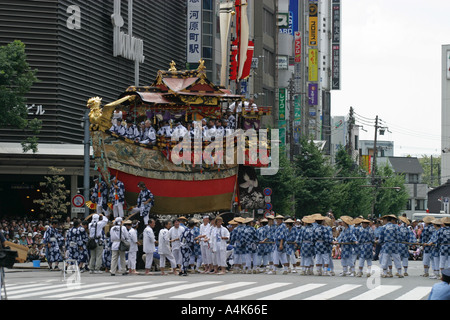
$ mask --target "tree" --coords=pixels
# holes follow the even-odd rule
[[[40,185],[43,189],[47,191],[42,193],[43,199],[34,200],[34,203],[41,205],[41,209],[45,212],[54,217],[64,215],[62,214],[67,214],[70,203],[71,202],[67,201],[70,196],[70,190],[66,190],[65,182],[65,178],[61,175],[66,169],[60,169],[53,167],[48,168],[53,176],[45,176],[45,182],[41,182]]]
[[[364,187],[370,179],[366,177],[366,172],[353,162],[351,158],[344,148],[341,148],[336,155],[335,177],[337,178],[330,195],[333,211],[336,217],[347,215],[354,217],[361,215],[366,217],[370,215],[371,211],[372,198],[372,192],[371,188]]]
[[[426,184],[430,187],[434,188],[440,185],[440,172],[441,156],[432,156],[424,155],[418,159],[424,171],[422,178],[422,183]]]
[[[294,203],[293,197],[297,188],[298,182],[295,178],[295,172],[293,167],[286,154],[285,150],[283,148],[280,150],[279,161],[279,170],[277,174],[272,176],[267,176],[259,175],[258,178],[259,185],[263,188],[270,187],[273,191],[271,198],[272,205],[275,212],[284,216],[291,216],[294,214],[292,210]]]
[[[34,134],[21,143],[24,152],[31,150],[35,153],[37,152],[37,142],[38,140],[36,136],[40,131],[42,127],[42,123],[39,119],[28,120],[28,112],[25,95],[28,93],[34,83],[38,81],[36,74],[37,70],[31,70],[29,65],[26,60],[25,44],[18,40],[0,48],[0,111],[2,115],[0,118],[0,124],[1,128],[10,127],[31,131]]]
[[[382,215],[392,214],[396,215],[400,214],[402,210],[404,210],[409,197],[408,193],[404,184],[405,180],[405,176],[395,174],[390,166],[387,163],[385,166],[377,168],[376,176],[377,175],[381,177],[377,181],[380,188],[377,190],[375,207],[374,212],[375,215],[384,216]]]
[[[312,140],[308,141],[304,137],[301,141],[301,153],[295,157],[295,173],[299,180],[297,190],[295,195],[296,207],[296,216],[301,217],[316,213],[325,212],[330,209],[331,201],[330,195],[334,185],[334,181],[330,179],[333,173],[332,167],[319,149]]]

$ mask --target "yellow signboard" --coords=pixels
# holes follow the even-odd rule
[[[318,4],[316,3],[311,3],[309,6],[309,45],[310,47],[314,47],[318,45]]]
[[[309,60],[308,58],[309,76],[308,81],[313,82],[318,82],[318,49],[309,49]]]

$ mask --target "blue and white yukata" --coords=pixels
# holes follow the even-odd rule
[[[193,250],[190,257],[190,265],[191,267],[196,266],[197,270],[201,266],[202,262],[201,248],[199,243],[195,240]],[[200,236],[200,229],[198,226],[194,226],[193,231],[194,239]]]
[[[109,190],[107,185],[105,181],[100,181],[100,184],[96,183],[93,189],[93,191],[91,197],[91,201],[97,205],[96,208],[96,213],[98,214],[102,214],[107,215],[108,213],[108,208]]]
[[[180,240],[180,244],[181,244],[180,248],[182,257],[182,261],[181,266],[182,273],[186,275],[189,268],[190,260],[191,255],[194,250],[194,238],[195,238],[193,229],[185,228],[181,235]]]
[[[87,237],[86,233],[84,233],[86,238],[84,238],[81,232],[82,228],[84,232],[84,228],[74,227],[67,231],[66,239],[66,243],[65,243],[67,255],[67,259],[72,260],[76,260],[78,266],[82,263],[88,262],[88,258],[87,249],[85,253]]]
[[[440,250],[439,245],[437,245],[438,238],[437,240],[437,238],[439,229],[435,229],[430,238],[429,244],[433,244],[430,246],[424,246],[425,248],[427,247],[431,248],[431,257],[430,257],[432,269],[434,274],[429,277],[431,278],[438,278],[440,272],[439,269],[440,263],[439,265],[440,257]]]
[[[367,263],[368,273],[370,273],[373,257],[373,248],[375,240],[375,236],[374,231],[369,227],[365,227],[367,228],[362,228],[357,239],[359,246],[359,266],[361,273],[365,262]]]
[[[117,182],[112,181],[109,196],[111,203],[112,201],[113,207],[113,215],[115,218],[118,217],[124,218],[124,212],[123,208],[125,201],[125,187],[123,182],[119,180],[117,180]],[[117,185],[117,190],[116,188]]]
[[[308,224],[300,229],[296,240],[300,247],[300,253],[302,270],[302,274],[312,271],[311,269],[314,265],[314,258],[315,254],[314,247],[314,229],[312,225]]]
[[[399,243],[401,239],[400,229],[398,225],[389,222],[382,227],[379,240],[382,245],[380,253],[381,256],[380,261],[383,271],[383,275],[381,276],[386,276],[388,267],[392,259],[394,262],[394,264],[398,271],[398,273],[401,277],[402,267],[399,252]]]
[[[112,243],[110,237],[106,236],[105,238],[104,247],[102,255],[102,263],[105,268],[106,269],[110,270],[111,268],[112,248]]]
[[[286,252],[288,263],[293,265],[292,266],[293,272],[296,272],[296,266],[297,260],[295,255],[296,247],[296,241],[298,234],[299,230],[300,229],[295,227],[291,227],[291,229],[288,228],[288,234],[286,240]]]
[[[450,226],[443,226],[438,230],[437,235],[437,244],[439,247],[439,255],[440,253],[439,262],[441,271],[444,269],[450,268]]]
[[[330,244],[332,243],[333,239],[332,233],[325,226],[317,224],[317,225],[314,229],[314,235],[313,239],[315,243],[315,247],[316,263],[318,274],[322,274],[323,271],[327,272],[330,256],[331,256],[329,252]]]
[[[256,256],[257,260],[254,262],[256,266],[260,267],[261,266],[267,266],[268,264],[268,253],[267,246],[270,246],[270,244],[265,244],[260,242],[264,241],[267,237],[269,229],[269,228],[268,224],[257,229],[256,230],[256,235],[258,243],[257,248],[257,252]]]
[[[238,272],[237,268],[241,268],[242,264],[245,262],[244,259],[244,255],[245,255],[247,251],[244,234],[245,230],[245,225],[239,224],[232,232],[230,236],[230,244],[233,245],[234,249],[233,256],[234,266],[236,267],[235,271]]]
[[[424,268],[424,276],[428,276],[429,272],[429,268],[431,265],[432,260],[431,262],[432,247],[430,246],[423,246],[423,256],[422,260]],[[423,245],[429,243],[432,235],[435,231],[434,227],[431,223],[427,223],[424,227],[421,234],[419,239],[419,243]]]
[[[154,204],[154,196],[150,190],[146,188],[146,189],[140,191],[137,201],[137,206],[131,212],[131,214],[138,212],[140,213],[140,217],[142,218],[145,225],[148,225],[148,223],[150,211]],[[151,199],[151,201],[147,204],[144,203],[149,200]]]
[[[247,248],[245,256],[245,267],[249,272],[252,268],[252,261],[256,261],[257,248],[258,238],[257,240],[256,229],[250,225],[246,225],[244,234],[245,236],[245,241],[247,244]],[[253,267],[256,271],[256,264],[255,263]]]
[[[341,250],[341,262],[343,269],[342,276],[345,276],[349,274],[348,268],[352,269],[353,273],[354,265],[354,260],[355,243],[357,242],[357,238],[355,234],[355,229],[348,227],[341,232],[337,239],[338,243],[340,244]],[[355,274],[350,274],[353,275]]]
[[[287,268],[286,266],[288,262],[286,253],[287,241],[289,231],[287,227],[284,223],[282,223],[278,225],[277,226],[274,233],[275,246],[274,257],[274,265],[277,266],[280,262],[283,266],[283,273],[287,273]],[[281,250],[280,249],[280,245],[283,240],[283,244]]]
[[[403,223],[400,227],[400,231],[401,235],[399,246],[399,252],[402,263],[404,270],[405,275],[407,275],[407,271],[409,258],[409,249],[410,245],[404,243],[414,243],[417,241],[414,233],[404,224]]]
[[[54,228],[51,226],[45,231],[42,242],[46,247],[46,258],[50,268],[54,262],[57,266],[59,262],[63,262],[63,258],[61,252],[60,243],[65,240],[60,233]]]
[[[130,125],[132,126],[127,126],[125,130],[125,138],[132,140],[138,139],[140,135],[139,130],[135,124]]]
[[[120,123],[120,126],[119,124],[115,124],[110,128],[110,132],[111,132],[120,136],[125,136],[126,132],[126,128]]]

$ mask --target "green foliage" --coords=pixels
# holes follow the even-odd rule
[[[404,185],[405,179],[403,175],[395,174],[389,165],[386,164],[384,167],[377,167],[377,174],[383,178],[380,183],[381,189],[378,189],[374,212],[375,216],[381,216],[389,214],[398,215],[404,209],[409,197],[408,193]],[[401,188],[398,190],[393,188]]]
[[[367,216],[371,213],[372,192],[371,188],[365,187],[368,183],[369,179],[366,178],[366,173],[359,168],[352,160],[344,148],[341,148],[336,155],[336,163],[335,172],[336,177],[341,179],[336,180],[336,183],[331,194],[331,206],[336,217],[344,215],[355,217],[360,215]],[[346,176],[350,179],[345,179]]]
[[[285,216],[289,216],[292,215],[292,208],[294,204],[293,196],[297,188],[298,182],[295,178],[295,173],[291,163],[287,157],[284,149],[280,149],[279,166],[280,168],[277,174],[273,176],[258,176],[259,185],[260,185],[264,188],[268,187],[272,189],[273,193],[271,197],[271,202],[273,205],[275,212]]]
[[[29,91],[34,83],[37,82],[36,74],[37,70],[31,70],[29,65],[26,60],[25,45],[21,41],[17,40],[7,45],[0,47],[0,111],[2,115],[0,122],[0,127],[12,127],[24,130],[29,130],[35,135],[39,133],[42,126],[42,122],[36,119],[28,121],[28,113],[25,96]],[[37,138],[31,137],[22,142],[24,152],[31,150],[37,153]]]
[[[39,184],[46,191],[42,193],[42,199],[34,200],[34,203],[39,204],[44,212],[46,212],[52,216],[67,214],[70,203],[68,200],[70,196],[70,190],[66,190],[65,182],[65,178],[61,175],[66,169],[59,169],[54,167],[50,167],[49,170],[53,175],[44,177],[46,181]]]
[[[330,208],[331,202],[331,193],[335,182],[329,178],[333,175],[333,169],[317,146],[312,142],[302,138],[301,145],[301,152],[296,158],[294,163],[296,176],[299,180],[299,185],[295,194],[296,206],[296,217],[300,217],[320,212],[325,212]]]

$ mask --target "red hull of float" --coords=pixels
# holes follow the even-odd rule
[[[117,176],[119,180],[125,183],[127,207],[136,206],[136,201],[140,190],[137,185],[141,181],[145,183],[147,187],[155,196],[155,204],[152,210],[152,214],[182,214],[203,213],[217,211],[230,210],[233,202],[237,176],[233,176],[222,179],[199,181],[161,180],[142,177],[129,174],[112,169],[110,169],[111,176]]]

